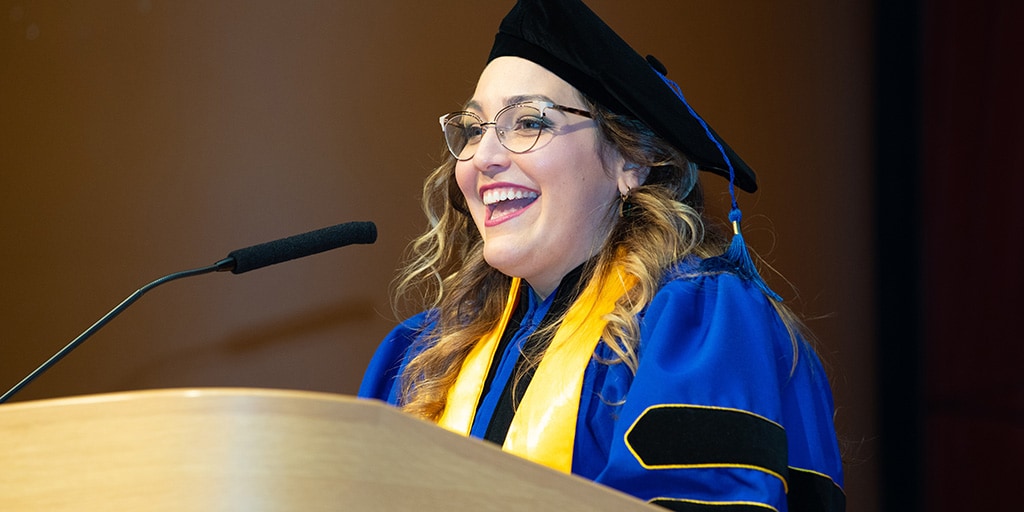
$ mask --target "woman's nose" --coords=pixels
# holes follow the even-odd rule
[[[481,171],[493,170],[496,167],[503,167],[508,166],[510,151],[502,145],[498,137],[498,127],[491,125],[487,129],[482,136],[472,160],[475,166]]]

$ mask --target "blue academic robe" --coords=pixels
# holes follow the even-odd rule
[[[826,375],[816,354],[801,339],[795,349],[787,330],[764,294],[749,281],[729,272],[702,273],[693,264],[678,267],[640,316],[639,366],[635,375],[623,364],[607,364],[615,356],[603,342],[585,372],[573,451],[572,472],[672,510],[757,511],[844,510],[842,468],[833,422],[833,401]],[[416,341],[431,327],[432,315],[426,311],[398,325],[381,344],[366,373],[359,395],[398,404],[398,376],[417,347]],[[483,438],[520,354],[521,342],[539,326],[555,294],[542,301],[530,292],[518,330],[494,362],[493,381],[480,402],[470,435]]]

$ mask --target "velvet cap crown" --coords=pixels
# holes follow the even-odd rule
[[[611,111],[639,119],[684,154],[701,169],[729,178],[729,163],[734,168],[734,185],[748,192],[756,192],[757,186],[755,173],[711,128],[704,123],[681,97],[661,78],[668,73],[654,57],[643,58],[580,0],[519,0],[500,24],[488,61],[504,56],[522,57],[544,67]],[[729,162],[723,158],[723,152],[728,156]],[[709,139],[709,134],[718,142]]]

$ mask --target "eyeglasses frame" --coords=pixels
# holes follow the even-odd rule
[[[494,119],[498,118],[506,111],[519,107],[541,105],[542,107],[537,109],[544,118],[546,109],[551,109],[567,113],[579,115],[593,120],[593,114],[588,111],[573,107],[553,103],[549,101],[537,100],[529,100],[510,104],[502,108],[495,114]],[[467,115],[480,121],[480,126],[482,130],[481,137],[486,134],[487,129],[492,126],[497,127],[496,121],[485,121],[476,113],[469,111],[456,111],[439,116],[439,122],[442,128],[442,133],[446,133],[445,129],[450,119],[456,116]],[[506,146],[501,136],[497,136],[499,143],[507,150],[515,154],[523,154],[535,148],[540,136],[539,132],[537,137],[529,147],[520,151],[516,151]],[[459,158],[452,149],[445,134],[445,145],[451,155],[458,161],[466,161],[472,159],[476,154],[475,150],[471,156],[464,158]]]

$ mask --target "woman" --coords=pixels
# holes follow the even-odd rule
[[[733,211],[737,232],[731,243],[705,229],[697,170],[704,169],[730,177],[730,183],[750,191],[757,189],[753,173],[686,103],[659,63],[643,59],[579,1],[521,0],[502,22],[489,60],[465,109],[440,118],[451,157],[425,183],[424,206],[432,228],[411,245],[412,258],[399,279],[398,297],[423,297],[427,310],[401,324],[383,341],[364,379],[359,396],[381,399],[451,430],[502,444],[504,450],[566,472],[571,472],[675,510],[843,510],[842,473],[832,419],[832,398],[823,369],[811,348],[801,339],[798,323],[754,271],[738,231],[738,208]]]

